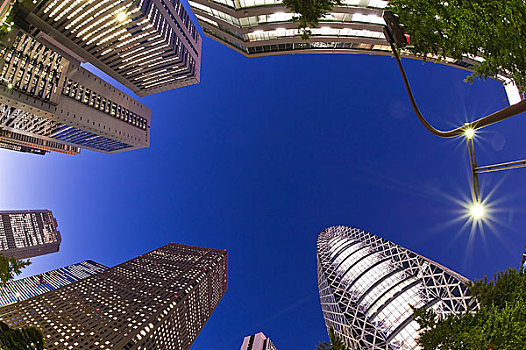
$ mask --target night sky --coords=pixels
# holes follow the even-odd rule
[[[4,210],[51,208],[63,237],[60,253],[34,258],[22,276],[39,273],[90,258],[109,267],[170,242],[225,249],[229,252],[229,289],[191,349],[240,349],[243,337],[263,330],[280,350],[313,349],[318,342],[327,339],[318,296],[316,268],[316,237],[324,228],[334,225],[352,226],[372,232],[432,259],[473,280],[519,264],[526,239],[525,169],[481,176],[482,194],[492,204],[491,223],[472,231],[461,202],[469,202],[470,190],[467,148],[463,139],[443,140],[427,132],[413,114],[393,57],[340,54],[289,55],[249,59],[208,38],[204,38],[200,84],[139,99],[152,109],[151,148],[111,155],[83,150],[79,157],[52,153],[43,157],[0,150],[0,208]],[[474,85],[464,83],[465,71],[430,63],[403,60],[420,106],[430,121],[440,128],[451,128],[507,106],[504,88],[496,81],[476,81]],[[477,156],[480,165],[526,158],[525,120],[523,115],[482,130],[476,137]]]

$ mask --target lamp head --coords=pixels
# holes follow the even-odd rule
[[[475,135],[475,130],[473,128],[469,127],[465,129],[464,134],[468,139],[472,139]]]
[[[485,209],[483,205],[479,202],[475,202],[471,208],[470,209],[470,213],[473,218],[473,219],[478,220],[483,218],[485,214]]]

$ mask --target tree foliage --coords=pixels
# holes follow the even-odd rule
[[[479,56],[485,60],[474,69],[474,73],[465,80],[472,82],[475,77],[483,78],[492,77],[500,73],[511,77],[522,92],[526,90],[526,2],[522,0],[390,0],[389,9],[399,15],[401,23],[405,24],[405,32],[411,36],[412,53],[425,57],[429,54],[442,58],[449,57],[460,60],[464,55],[471,57]]]
[[[15,276],[20,274],[22,269],[30,265],[31,264],[29,260],[19,260],[15,258],[11,257],[5,257],[0,254],[0,285],[5,285],[9,281],[15,277]]]
[[[496,275],[493,281],[488,281],[486,277],[469,285],[470,294],[480,303],[480,310],[471,310],[461,315],[451,315],[441,318],[436,315],[433,310],[416,309],[414,315],[422,330],[418,342],[423,350],[448,349],[454,350],[458,349],[475,350],[483,349],[504,350],[526,349],[526,275],[514,269],[510,269]]]
[[[340,5],[342,0],[283,0],[283,5],[290,9],[292,11],[300,15],[300,16],[294,19],[299,22],[298,27],[302,32],[302,38],[306,41],[312,33],[308,28],[315,28],[319,26],[319,20],[325,15],[333,9],[335,5]]]
[[[336,334],[332,326],[331,328],[330,326],[329,333],[330,344],[326,342],[320,342],[318,346],[317,345],[317,350],[348,350],[347,346],[345,344]]]
[[[44,338],[41,332],[37,329],[33,327],[27,327],[19,329],[12,329],[6,324],[0,321],[0,349],[13,350],[44,350]]]
[[[16,22],[17,18],[17,13],[21,6],[26,6],[31,4],[33,2],[30,0],[17,0],[6,6],[11,6],[11,7],[5,17],[6,18],[0,18],[0,38],[4,36],[12,29],[12,25]]]

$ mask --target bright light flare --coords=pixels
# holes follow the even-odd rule
[[[475,130],[472,128],[466,128],[464,132],[464,134],[468,139],[472,139],[475,135]]]
[[[470,213],[472,217],[476,220],[479,220],[484,218],[485,213],[485,209],[483,205],[481,203],[477,202],[473,204],[473,205],[470,209]]]
[[[8,83],[7,85],[8,89],[13,89],[13,84],[12,83]]]
[[[119,12],[116,16],[117,21],[122,23],[123,22],[127,19],[127,15],[126,12]]]

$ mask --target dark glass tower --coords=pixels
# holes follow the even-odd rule
[[[419,327],[413,319],[411,306],[432,309],[439,314],[461,313],[477,307],[476,302],[470,298],[468,289],[465,284],[468,280],[455,272],[396,244],[359,229],[341,226],[328,228],[319,235],[317,245],[318,278],[320,297],[323,314],[327,328],[332,327],[351,349],[373,349],[377,350],[406,349],[419,349],[416,343]]]
[[[13,327],[34,326],[40,329],[46,337],[46,348],[50,350],[77,349],[117,349],[121,350],[140,349],[172,350],[189,348],[227,290],[227,251],[171,243],[97,274],[44,294],[0,309],[0,318]]]
[[[24,259],[59,251],[61,240],[60,232],[56,229],[58,225],[50,210],[29,210],[27,211],[0,211],[0,254],[6,257],[14,257],[18,259]]]

